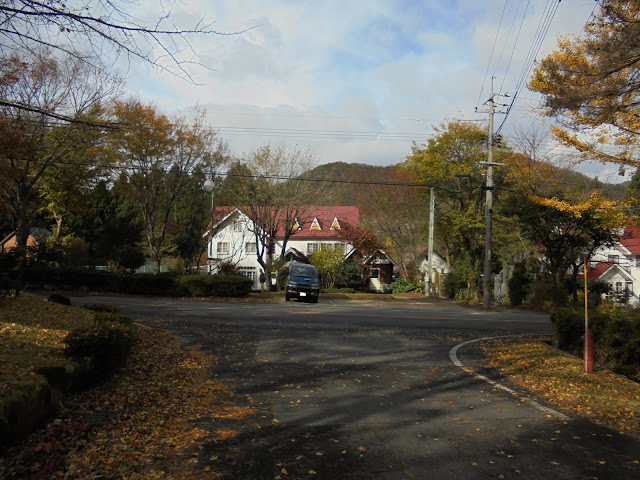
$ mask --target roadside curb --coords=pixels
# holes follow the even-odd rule
[[[452,363],[466,372],[471,374],[477,378],[486,382],[512,395],[522,401],[529,404],[541,412],[554,417],[560,420],[568,421],[572,418],[551,408],[541,404],[535,400],[524,396],[518,392],[484,375],[477,373],[472,369],[464,366],[457,356],[457,353],[459,349],[469,344],[489,340],[503,338],[511,338],[520,337],[523,335],[502,335],[504,336],[485,337],[469,340],[456,345],[449,351],[449,357]]]

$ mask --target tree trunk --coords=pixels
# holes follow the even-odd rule
[[[27,246],[30,229],[29,219],[27,213],[29,196],[24,185],[20,185],[18,190],[17,201],[18,207],[15,213],[16,235],[16,267],[17,267],[15,288],[17,297],[23,288],[24,284],[24,280],[27,263]]]

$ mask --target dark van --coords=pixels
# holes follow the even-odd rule
[[[307,299],[314,303],[318,303],[319,287],[319,275],[317,269],[312,265],[299,263],[295,263],[290,268],[287,284],[285,296],[286,301],[290,301],[291,297],[305,300]]]

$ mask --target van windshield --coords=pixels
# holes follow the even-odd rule
[[[293,266],[290,271],[290,277],[300,277],[313,279],[317,279],[317,271],[312,267]]]

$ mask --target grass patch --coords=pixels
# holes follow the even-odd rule
[[[508,341],[492,341],[486,343],[483,347],[489,359],[490,365],[509,377],[512,382],[524,388],[548,403],[559,406],[564,412],[588,418],[595,423],[603,425],[623,433],[640,437],[640,384],[625,377],[606,370],[600,370],[590,374],[583,373],[583,363],[581,359],[555,348],[542,339],[519,339]]]

